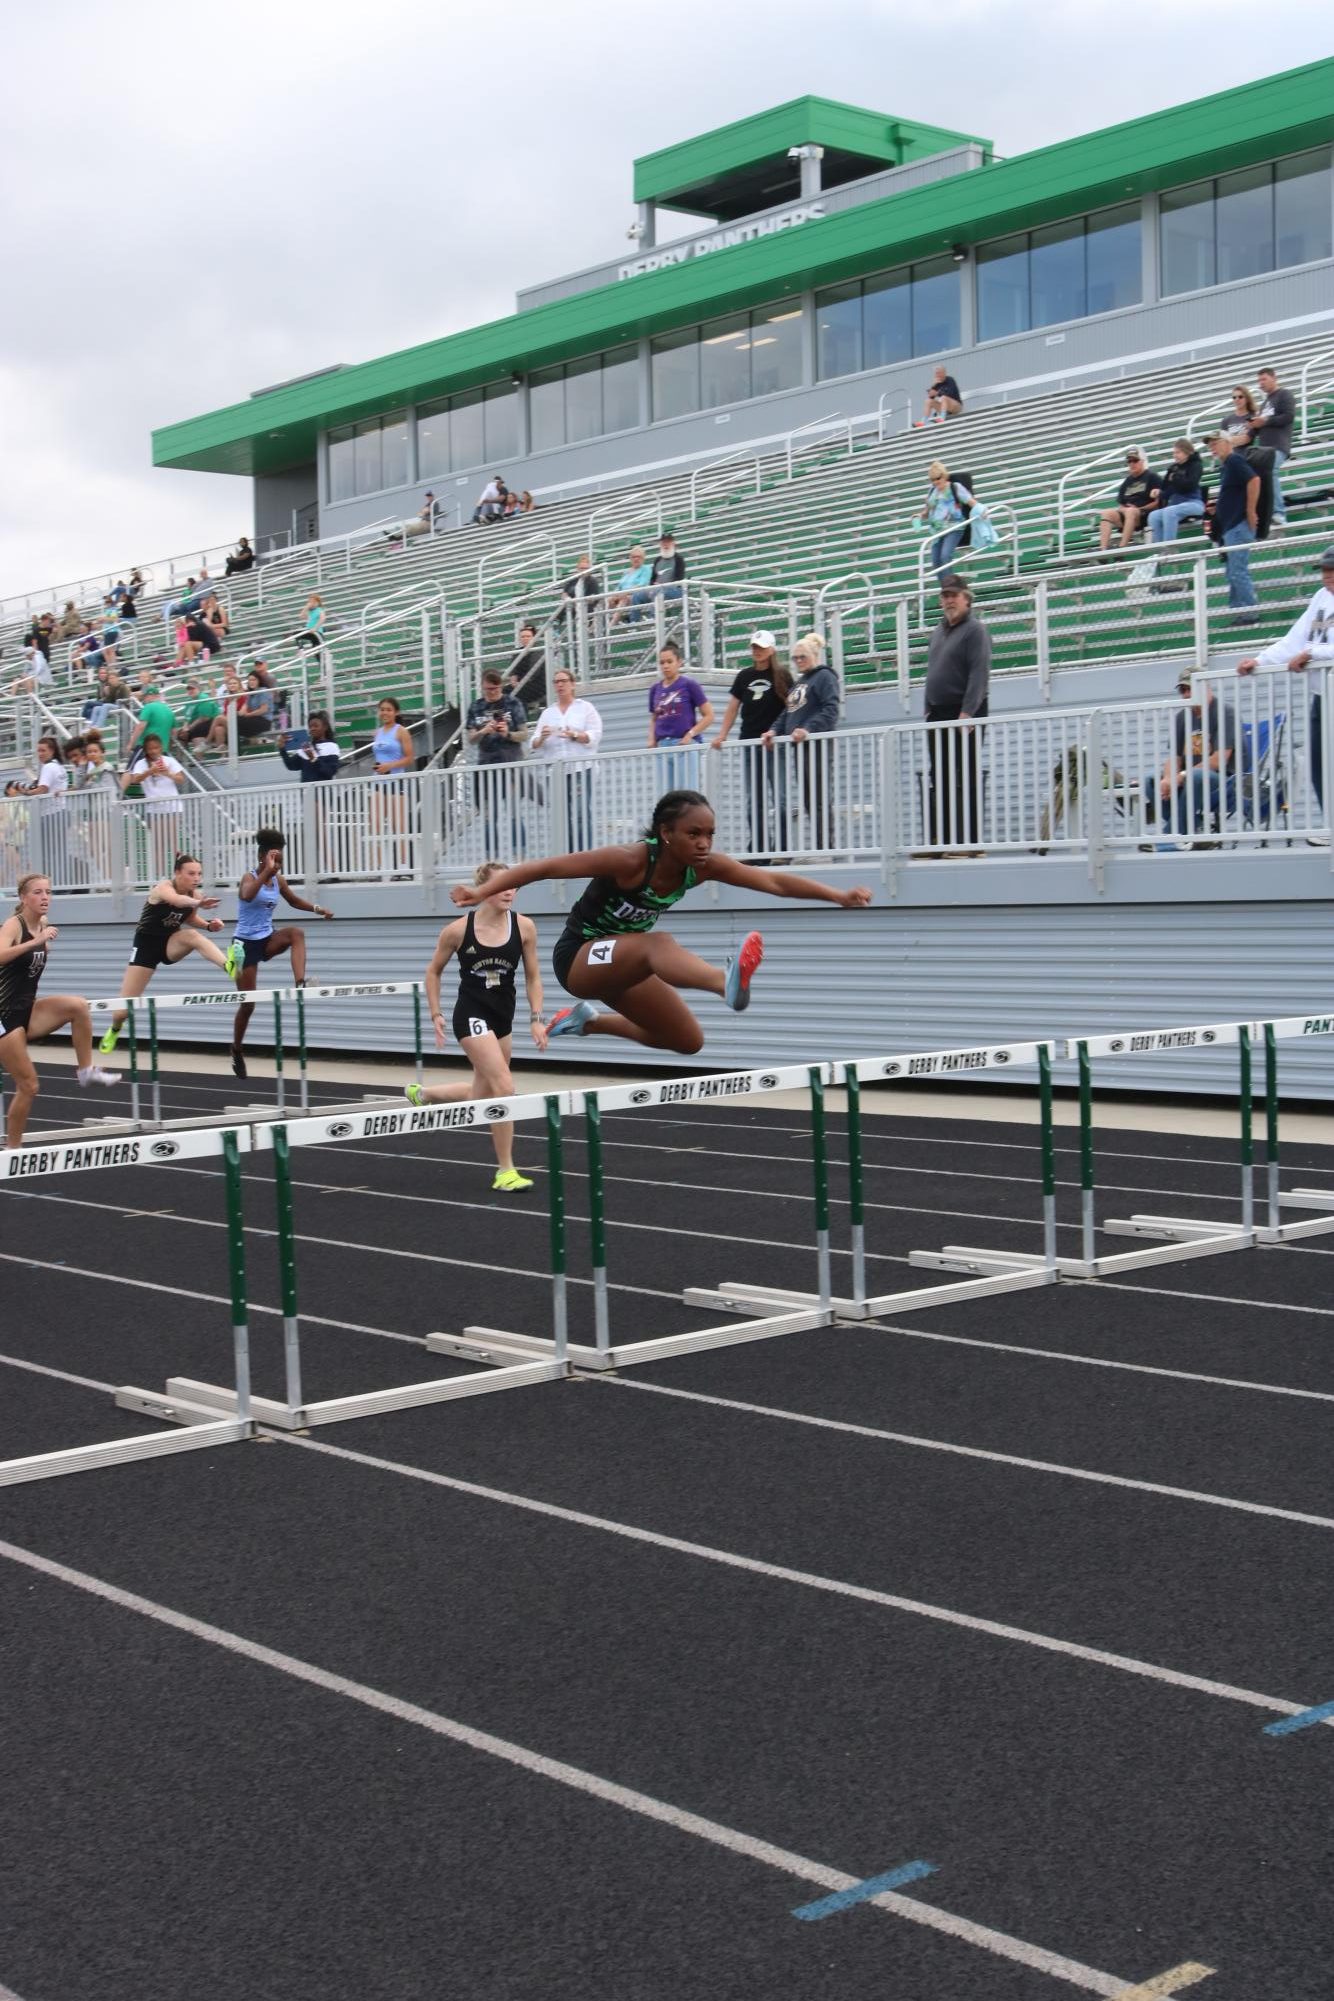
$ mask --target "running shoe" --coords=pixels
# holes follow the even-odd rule
[[[227,948],[224,957],[224,971],[229,980],[235,982],[241,969],[243,957],[243,952],[240,943],[234,940]]]
[[[423,1086],[414,1082],[405,1087],[405,1094],[409,1102],[415,1107],[421,1108],[427,1103]]]
[[[235,1077],[243,1081],[247,1079],[248,1073],[245,1059],[242,1051],[234,1046],[230,1052],[230,1058],[232,1073]]]
[[[81,1088],[86,1088],[90,1085],[110,1086],[121,1082],[120,1073],[92,1065],[77,1069],[77,1082]]]
[[[105,1055],[113,1053],[118,1041],[123,1024],[119,1026],[113,1023],[104,1034],[98,1045],[98,1053]]]
[[[724,996],[726,1004],[736,1012],[744,1011],[750,1004],[750,983],[763,958],[763,941],[760,932],[750,932],[743,941],[737,955],[728,964]]]
[[[532,1179],[524,1176],[515,1169],[498,1170],[493,1181],[493,1190],[505,1192],[517,1192],[529,1189],[534,1185]]]
[[[572,1034],[582,1035],[586,1033],[588,1024],[597,1018],[599,1010],[587,1001],[580,1001],[572,1006],[558,1011],[551,1019],[548,1025],[548,1038]]]

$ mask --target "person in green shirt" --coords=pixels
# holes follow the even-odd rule
[[[187,702],[181,724],[181,737],[183,742],[189,743],[199,738],[208,737],[210,723],[221,714],[219,702],[202,689],[198,679],[191,679],[186,686]]]
[[[156,735],[164,746],[169,744],[176,729],[176,716],[169,704],[162,699],[160,691],[155,684],[144,690],[144,698],[132,737],[127,748],[127,757],[146,736]]]

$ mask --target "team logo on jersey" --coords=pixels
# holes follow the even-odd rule
[[[180,1150],[178,1142],[162,1139],[152,1143],[149,1148],[150,1157],[159,1158],[168,1158],[177,1154]]]
[[[326,1127],[326,1138],[337,1139],[349,1136],[355,1131],[353,1125],[350,1121],[343,1120],[333,1122]]]

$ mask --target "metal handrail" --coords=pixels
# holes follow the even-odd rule
[[[423,581],[417,579],[379,598],[371,599],[363,606],[358,623],[363,632],[367,626],[370,614],[393,602],[397,598],[415,593],[421,593],[419,602],[400,608],[405,613],[428,605],[433,606],[438,604],[443,612],[445,605],[445,588],[443,579],[434,578]]]
[[[553,536],[539,532],[523,541],[492,550],[479,559],[477,573],[477,603],[479,612],[484,611],[484,590],[488,565],[499,564],[501,580],[523,568],[527,559],[539,552],[550,557],[550,580],[554,585],[558,580],[558,552]]]
[[[1334,370],[1334,349],[1309,358],[1301,369],[1298,404],[1300,432],[1304,437],[1310,427],[1310,397],[1312,392],[1308,377],[1315,368]],[[1334,387],[1334,372],[1314,386],[1314,393],[1319,394]]]
[[[788,482],[793,478],[793,444],[796,439],[819,429],[833,429],[846,432],[848,443],[848,456],[853,454],[853,428],[851,419],[843,418],[837,410],[826,416],[810,420],[786,434],[784,442]]]
[[[912,427],[912,400],[907,391],[890,391],[881,395],[877,407],[876,419],[877,441],[882,444],[886,438],[885,421],[887,410],[896,407],[901,400],[904,408],[906,420],[902,428],[906,431]]]
[[[760,456],[749,447],[744,447],[698,467],[692,472],[690,482],[690,518],[692,522],[698,519],[698,483],[702,477],[720,472],[723,468],[745,462],[754,465],[756,495],[762,490],[762,473]]]
[[[950,566],[996,554],[1003,549],[1008,541],[1012,548],[1011,575],[1018,578],[1020,549],[1017,517],[1014,506],[1003,500],[985,504],[987,517],[995,524],[999,515],[1008,515],[1010,522],[1008,534],[998,526],[996,542],[983,548],[957,549],[950,559]],[[932,544],[950,530],[938,531],[924,538],[918,549],[917,567],[918,629],[925,629],[925,599],[927,588],[926,559]]]
[[[314,573],[317,582],[322,581],[325,552],[333,556],[341,547],[345,557],[345,573],[351,573],[353,544],[383,538],[386,530],[401,525],[399,516],[383,517],[342,534],[314,539],[276,553],[259,566],[258,606],[264,603],[266,581],[274,579],[285,583],[294,573],[295,566],[314,557]]]
[[[596,562],[595,541],[595,526],[603,515],[617,517],[615,525],[621,525],[621,517],[630,520],[626,512],[632,504],[648,501],[657,529],[657,538],[661,539],[663,524],[662,500],[660,490],[647,487],[619,495],[616,500],[590,514],[587,525],[587,549],[591,561]]]

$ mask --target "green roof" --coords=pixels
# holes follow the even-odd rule
[[[815,220],[805,225],[554,302],[412,348],[276,389],[153,432],[153,461],[157,465],[241,474],[275,471],[313,458],[319,430],[710,316],[999,235],[1334,140],[1334,58],[1288,72]]]
[[[826,187],[967,143],[980,145],[989,157],[991,142],[941,128],[912,122],[813,96],[804,96],[634,161],[634,198],[727,221],[797,197],[800,185],[799,164],[787,159],[788,148],[810,144],[824,147],[823,180]]]

